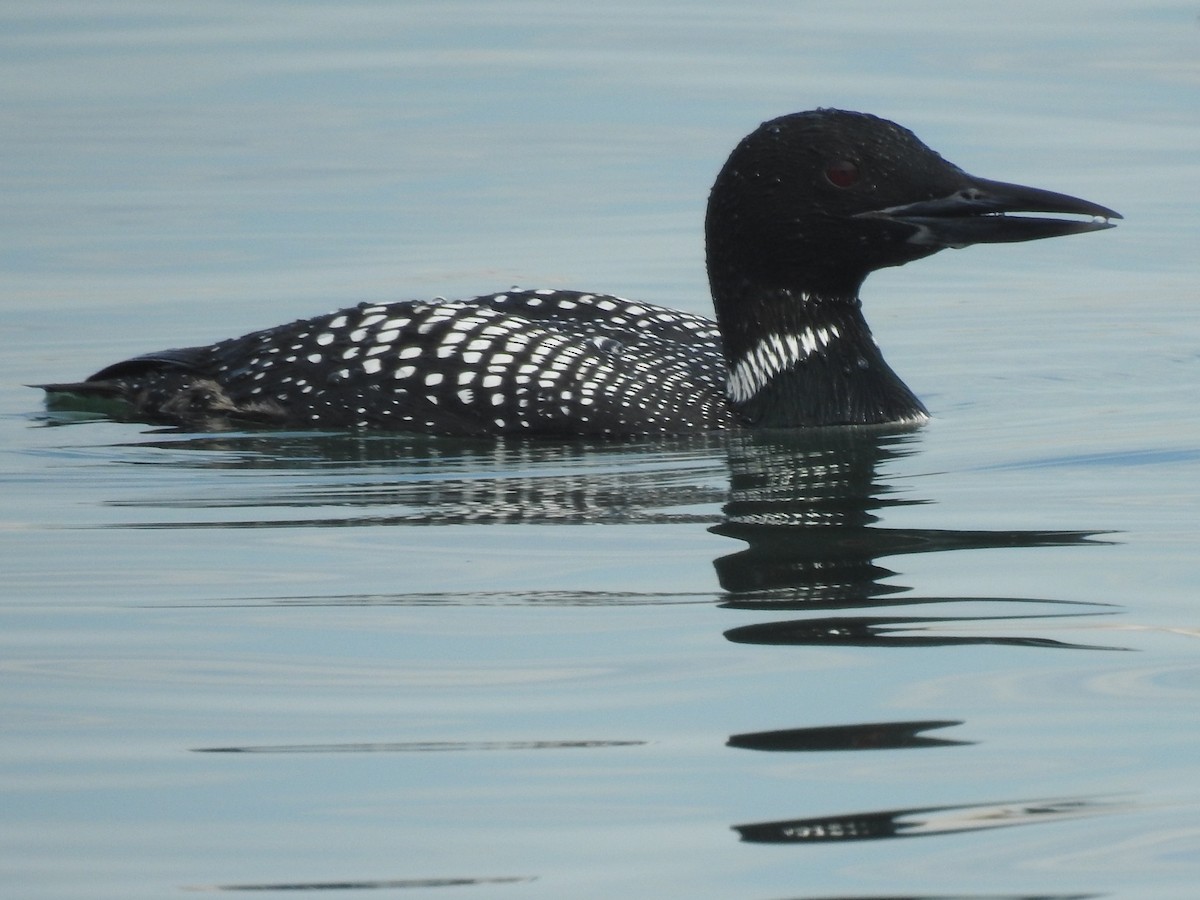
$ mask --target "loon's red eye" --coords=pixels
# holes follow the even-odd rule
[[[849,188],[859,181],[861,174],[859,168],[854,162],[847,160],[838,160],[827,165],[824,174],[828,181],[837,188]]]

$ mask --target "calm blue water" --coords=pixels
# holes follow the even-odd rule
[[[1200,30],[1194,5],[1102,2],[984,6],[758,3],[69,3],[0,6],[0,787],[0,884],[19,898],[166,898],[195,891],[422,897],[973,898],[1194,898],[1200,873],[1200,656],[1196,562],[1200,548],[1200,307],[1196,306],[1200,122]],[[919,433],[547,444],[305,434],[185,434],[49,415],[28,383],[76,378],[134,352],[209,341],[363,300],[473,294],[518,284],[596,289],[707,312],[700,232],[708,184],[734,143],[762,119],[819,104],[864,109],[899,120],[969,172],[1083,195],[1127,215],[1115,231],[1018,247],[973,248],[874,276],[863,297],[888,359],[936,415]]]

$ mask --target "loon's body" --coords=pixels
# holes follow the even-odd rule
[[[157,420],[199,425],[234,420],[287,427],[372,428],[463,435],[521,433],[542,435],[679,433],[721,429],[733,423],[724,392],[725,371],[715,323],[701,317],[605,296],[570,291],[512,291],[467,300],[366,304],[202,347],[169,351],[119,363],[96,374],[91,383],[111,386],[136,409],[152,411]]]
[[[367,304],[205,346],[147,354],[108,366],[82,382],[42,386],[50,393],[118,399],[137,420],[193,427],[371,428],[459,435],[619,436],[686,433],[730,428],[921,423],[928,414],[882,358],[861,312],[858,290],[869,272],[970,243],[1020,241],[1107,228],[1118,213],[1087,201],[1041,190],[975,178],[947,162],[898,125],[866,114],[819,109],[769,121],[742,141],[725,164],[711,192],[706,223],[707,261],[717,320],[600,294],[515,290],[466,300]],[[1051,212],[1105,220],[1005,216],[1006,212]]]

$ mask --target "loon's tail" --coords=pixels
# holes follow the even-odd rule
[[[215,416],[227,416],[236,409],[218,385],[207,377],[204,369],[207,346],[166,350],[127,359],[104,368],[82,381],[31,385],[45,391],[48,409],[95,412],[119,419],[147,420],[172,424],[200,424]]]

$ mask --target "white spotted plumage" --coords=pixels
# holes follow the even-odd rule
[[[725,365],[716,324],[703,317],[601,295],[555,290],[513,291],[460,301],[414,301],[344,310],[198,349],[235,410],[245,392],[270,398],[277,416],[288,422],[304,422],[331,427],[376,427],[450,434],[660,434],[721,429],[733,424],[725,391]],[[287,347],[290,363],[269,352],[247,356],[248,346]]]

